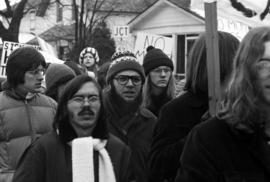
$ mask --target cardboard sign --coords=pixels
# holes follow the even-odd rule
[[[127,26],[114,26],[113,29],[113,37],[128,37],[129,35],[129,27]]]
[[[144,56],[145,56],[146,52],[146,48],[151,45],[156,48],[157,48],[161,49],[164,53],[168,55],[169,58],[173,57],[172,56],[172,38],[157,35],[142,33],[141,32],[137,34],[137,38],[135,44],[134,53],[136,56],[140,64],[142,64]]]

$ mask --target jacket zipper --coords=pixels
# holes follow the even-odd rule
[[[29,130],[30,130],[31,140],[31,144],[33,142],[35,138],[35,134],[33,130],[32,122],[30,114],[29,106],[27,100],[25,100],[25,105],[28,118]]]

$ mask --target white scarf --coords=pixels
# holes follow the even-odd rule
[[[71,143],[72,149],[72,166],[73,182],[94,182],[93,150],[98,151],[99,153],[99,182],[116,182],[116,181],[112,164],[109,156],[105,148],[107,142],[106,140],[94,139],[91,137],[80,137],[82,138],[78,138],[74,139]]]

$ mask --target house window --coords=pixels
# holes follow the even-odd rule
[[[176,73],[178,74],[179,78],[180,79],[181,79],[185,78],[187,65],[188,57],[188,55],[194,43],[198,36],[198,34],[186,34],[182,35],[178,35],[177,38],[177,58]]]
[[[57,3],[57,10],[56,14],[57,16],[57,20],[55,21],[60,22],[63,20],[63,6],[61,4]]]
[[[30,13],[30,31],[34,31],[35,29],[36,15],[36,10],[31,10]]]
[[[188,34],[190,35],[186,35],[186,46],[185,51],[186,51],[185,55],[186,55],[185,61],[186,59],[185,64],[185,69],[186,71],[188,57],[189,53],[192,48],[195,41],[198,37],[200,35],[196,34]]]

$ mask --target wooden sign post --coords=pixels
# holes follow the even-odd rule
[[[216,114],[219,102],[221,97],[220,90],[220,77],[219,56],[218,36],[217,29],[217,10],[216,3],[218,3],[214,0],[209,0],[204,2],[205,14],[206,37],[207,59],[208,84],[209,106],[209,111],[212,117]]]

